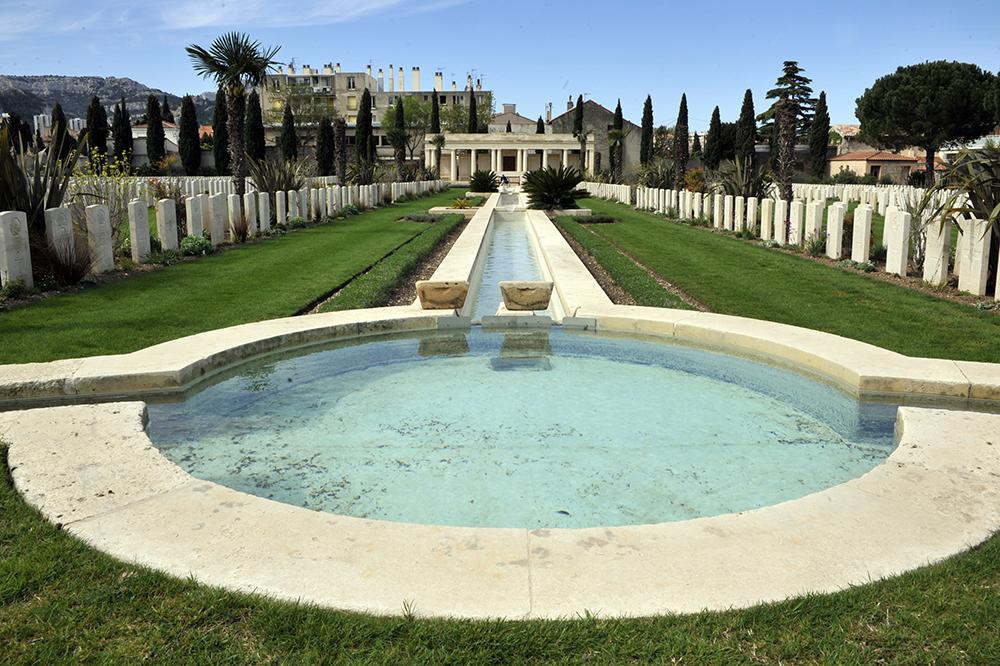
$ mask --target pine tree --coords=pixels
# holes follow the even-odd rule
[[[779,99],[776,127],[778,139],[778,177],[779,193],[782,199],[791,202],[793,194],[792,189],[792,179],[794,168],[794,149],[796,141],[797,115],[798,104],[790,97]]]
[[[541,116],[539,116],[536,122],[536,134],[545,134],[545,124]]]
[[[146,144],[147,156],[150,166],[155,169],[159,169],[161,163],[165,157],[165,141],[160,102],[154,95],[149,95],[147,100],[146,119]]]
[[[719,107],[717,105],[713,111],[707,136],[704,148],[703,160],[706,167],[713,170],[718,168],[721,161],[721,134],[722,130]]]
[[[161,113],[161,117],[164,122],[168,122],[173,124],[176,123],[175,118],[170,108],[166,94],[164,94],[162,100]]]
[[[429,132],[432,134],[441,134],[440,109],[438,95],[435,93],[432,97],[430,124]]]
[[[827,154],[830,132],[830,119],[827,107],[825,90],[819,96],[810,128],[808,137],[810,160],[810,168],[813,176],[818,179],[823,178],[826,174],[828,160]]]
[[[653,109],[651,100],[651,96],[647,95],[644,105],[643,110],[641,130],[640,163],[644,165],[650,161],[652,155],[653,133]]]
[[[374,141],[371,108],[371,95],[367,88],[362,92],[356,123],[356,157],[358,161],[373,161],[375,157],[373,139]]]
[[[115,149],[115,158],[124,162],[129,166],[131,163],[131,158],[133,151],[133,139],[130,115],[123,97],[113,111],[112,135]]]
[[[289,162],[297,160],[298,156],[298,138],[296,129],[295,118],[290,104],[286,103],[284,106],[281,129],[279,139],[279,143],[282,159]]]
[[[91,151],[103,156],[107,154],[107,146],[109,130],[107,120],[107,115],[102,104],[97,96],[93,96],[88,106],[86,116],[86,122],[89,140],[89,147]]]
[[[756,121],[752,94],[751,89],[746,89],[740,115],[735,128],[735,157],[745,165],[752,166],[755,156],[756,134]]]
[[[189,94],[182,99],[180,114],[178,146],[180,159],[186,175],[193,176],[198,174],[201,164],[201,149],[199,131],[199,125],[193,98]]]
[[[478,117],[476,96],[474,93],[470,93],[468,124],[467,132],[471,134],[478,133]]]
[[[695,132],[693,138],[691,150],[691,154],[692,158],[700,159],[702,156],[702,146],[700,138],[697,132]]]
[[[796,114],[796,137],[804,137],[808,131],[816,102],[812,95],[811,80],[802,74],[803,70],[796,61],[784,61],[783,66],[783,75],[776,80],[775,87],[767,92],[766,98],[775,100],[769,108],[758,116],[757,120],[763,123],[760,130],[761,135],[769,139],[774,133],[780,133],[776,125],[779,106],[783,106],[782,100],[788,100],[784,107],[786,112]]]
[[[346,183],[347,154],[346,131],[346,122],[342,117],[337,117],[334,121],[333,137],[334,141],[334,150],[336,173],[341,184]]]
[[[264,160],[266,153],[265,133],[259,96],[255,89],[247,95],[247,102],[245,128],[245,138],[244,143],[247,157],[253,160],[260,161]]]
[[[320,119],[318,126],[315,154],[318,175],[323,176],[328,176],[332,174],[334,158],[334,138],[332,125],[329,117],[324,117]]]
[[[215,162],[215,170],[218,175],[228,175],[230,170],[230,160],[229,141],[227,99],[225,89],[221,87],[217,90],[213,115],[213,154]]]
[[[688,112],[686,94],[682,94],[677,119],[674,130],[674,137],[673,156],[675,167],[675,181],[679,186],[683,184],[689,158],[689,147],[688,143],[689,135]]]

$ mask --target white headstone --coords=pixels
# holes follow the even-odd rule
[[[773,238],[774,242],[780,245],[784,245],[788,243],[787,235],[789,215],[788,214],[788,202],[783,199],[778,199],[775,203],[773,234]]]
[[[45,209],[44,215],[46,242],[51,251],[57,255],[63,263],[68,264],[72,263],[76,257],[75,238],[72,223],[72,217],[69,209],[65,207]]]
[[[108,206],[102,204],[86,206],[85,213],[88,241],[92,269],[95,274],[105,273],[115,270],[112,236]]]
[[[856,262],[861,263],[869,262],[870,242],[873,210],[871,206],[867,204],[861,204],[854,210],[854,220],[852,228],[852,248],[851,259]]]
[[[734,197],[731,195],[725,195],[724,200],[724,228],[727,230],[733,230],[734,227],[733,222],[733,211]]]
[[[175,250],[179,248],[177,234],[176,209],[176,204],[174,199],[165,198],[158,201],[156,205],[156,216],[157,233],[163,250]]]
[[[950,218],[942,216],[932,221],[925,226],[926,237],[923,273],[923,280],[933,285],[942,285],[947,283],[949,271],[950,244],[952,225]]]
[[[20,211],[0,212],[0,283],[5,286],[16,280],[22,280],[27,288],[34,288],[30,256],[30,247],[26,214]]]
[[[288,217],[287,208],[287,197],[286,192],[282,191],[275,192],[275,200],[276,224],[283,226],[287,224]]]
[[[147,259],[151,252],[150,233],[148,221],[148,209],[144,201],[134,199],[128,205],[128,212],[131,252],[132,260],[137,263],[142,263]]]
[[[289,222],[290,221],[301,216],[299,209],[299,197],[297,192],[293,190],[289,190],[287,193],[288,215]]]
[[[201,197],[195,196],[190,196],[185,200],[187,236],[202,237],[204,229],[203,222],[202,201]]]
[[[761,215],[760,236],[763,241],[771,241],[773,235],[772,231],[774,222],[774,200],[769,197],[764,197],[761,202]]]
[[[264,192],[258,192],[258,216],[259,228],[262,233],[269,232],[271,227],[271,220],[270,199],[268,193]]]
[[[885,223],[889,227],[888,242],[886,249],[886,272],[905,277],[907,273],[908,256],[910,239],[911,217],[909,213],[895,209],[891,209],[890,214]]]
[[[827,215],[827,238],[826,253],[829,258],[836,260],[840,260],[842,256],[844,219],[846,211],[846,205],[840,202],[836,202],[828,208]]]
[[[970,219],[961,221],[959,225],[962,233],[962,241],[959,245],[962,251],[960,260],[961,266],[958,285],[959,290],[978,295],[985,295],[988,280],[990,235],[989,230],[989,223],[983,220]]]
[[[225,231],[227,226],[226,195],[221,193],[217,193],[209,196],[210,208],[210,218],[209,233],[213,247],[225,243]]]
[[[257,213],[256,209],[257,199],[256,193],[252,192],[246,192],[243,197],[243,209],[248,229],[248,239],[257,235]]]
[[[801,245],[803,242],[803,215],[804,205],[801,200],[793,200],[790,207],[788,237],[788,244],[793,245]]]
[[[746,226],[745,209],[745,201],[743,196],[736,196],[734,200],[734,229],[738,232],[743,230]]]

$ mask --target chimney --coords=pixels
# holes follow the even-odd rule
[[[420,91],[420,67],[413,67],[411,77],[412,75],[412,91]]]
[[[456,81],[453,80],[451,83],[451,90],[454,91],[452,92],[457,91],[457,85]]]
[[[405,85],[404,70],[402,66],[398,67],[398,88],[399,92],[405,91]]]
[[[481,91],[482,90],[481,79],[477,78],[476,81],[476,89],[477,91]]]
[[[336,74],[340,74],[342,70],[341,67],[341,65],[338,61],[335,66],[335,72]]]
[[[388,78],[388,92],[393,92],[395,88],[394,87],[394,72],[393,65],[390,63],[387,70]]]
[[[279,65],[277,68],[277,73],[280,74],[284,74],[284,69],[283,67]]]
[[[371,77],[372,75],[372,68],[370,64],[369,63],[366,67],[366,73],[368,77]]]
[[[291,74],[295,74],[295,70],[294,65],[293,63],[289,63],[288,66],[288,73]]]
[[[516,104],[503,103],[503,114],[516,114]]]
[[[434,85],[434,89],[439,92],[443,91],[443,76],[442,72],[438,71],[439,72],[435,72],[434,77],[435,82]]]
[[[473,84],[472,75],[468,73],[467,78],[466,86],[465,90],[470,91],[474,90],[473,89]]]
[[[546,105],[546,122],[551,123],[552,120],[553,108],[552,102],[548,102]]]
[[[571,94],[568,98],[567,105],[567,111],[570,110],[574,109],[574,104],[573,99]]]
[[[302,74],[305,75],[310,75],[311,73],[311,69],[309,65],[305,63],[302,68]]]
[[[384,91],[384,75],[383,71],[380,67],[378,70],[377,83],[377,89],[380,93]]]
[[[331,75],[335,72],[333,72],[332,63],[328,63],[323,66],[323,74],[326,75]]]

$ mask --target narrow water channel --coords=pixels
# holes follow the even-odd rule
[[[477,286],[475,303],[472,312],[472,320],[480,320],[485,316],[494,315],[502,301],[499,282],[513,280],[543,280],[544,276],[534,246],[529,236],[531,232],[526,211],[507,212],[498,210],[493,213],[492,230],[489,236],[486,258]]]

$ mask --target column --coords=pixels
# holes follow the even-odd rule
[[[568,166],[568,160],[569,150],[563,148],[561,159],[561,166],[564,168]],[[580,156],[583,158],[584,156]]]
[[[453,149],[450,150],[451,168],[451,181],[458,181],[457,155],[457,150]]]
[[[542,169],[548,169],[548,149],[542,149],[542,160],[541,165]]]
[[[516,149],[516,170],[519,175],[523,173],[524,168],[523,155],[523,151],[520,149]]]
[[[470,152],[470,177],[477,169],[478,157],[478,153],[477,149],[472,149]]]

